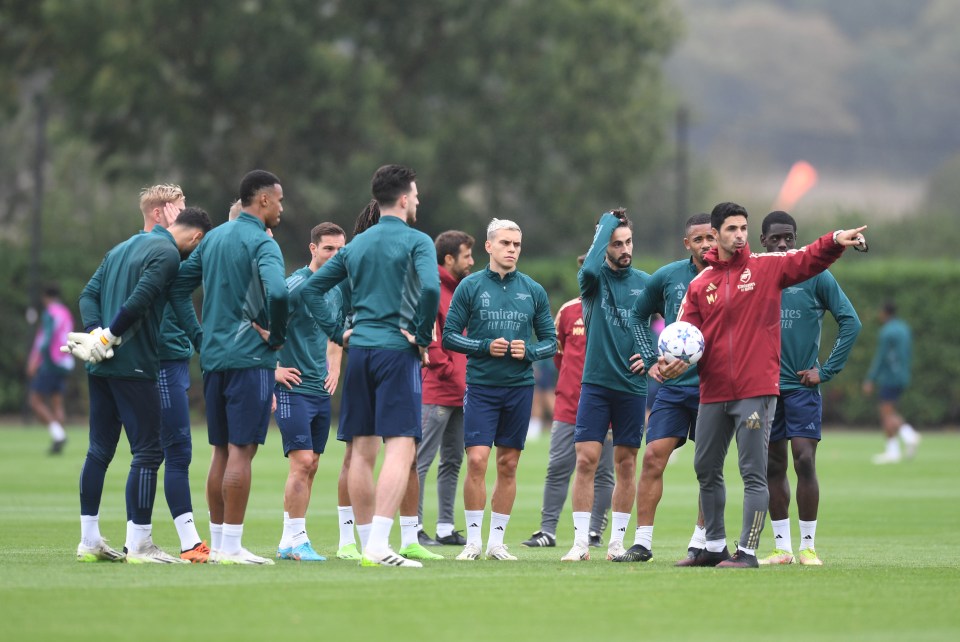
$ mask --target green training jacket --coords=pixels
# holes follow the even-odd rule
[[[515,270],[502,277],[488,266],[484,270],[469,275],[460,282],[453,295],[444,326],[442,337],[442,347],[468,355],[466,383],[500,387],[534,386],[533,362],[552,357],[557,351],[556,329],[552,317],[548,298],[544,288],[530,277]],[[525,357],[517,360],[508,354],[502,357],[491,357],[489,350],[492,341],[501,337],[509,341],[519,339],[525,341]],[[532,332],[536,332],[537,342],[531,344]]]
[[[92,374],[104,377],[157,380],[159,367],[158,336],[167,288],[176,277],[180,262],[180,255],[172,235],[164,228],[157,226],[149,233],[141,232],[111,249],[81,293],[79,305],[83,326],[87,329],[109,325],[121,308],[137,320],[122,334],[121,344],[114,348],[114,357],[95,364],[87,364],[87,370]]]
[[[170,289],[169,300],[176,314],[178,322],[200,354],[201,367],[205,372],[253,368],[275,368],[277,361],[275,349],[284,343],[286,335],[288,293],[284,279],[284,265],[279,246],[266,232],[264,222],[243,211],[238,218],[214,228],[181,266],[179,274]],[[202,328],[197,318],[191,298],[192,292],[203,283]],[[253,321],[270,332],[269,345],[252,326]]]

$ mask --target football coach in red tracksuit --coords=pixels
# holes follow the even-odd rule
[[[827,269],[849,245],[865,251],[864,227],[826,234],[804,248],[787,252],[752,254],[747,243],[747,210],[734,203],[720,203],[711,212],[711,224],[718,244],[704,256],[708,265],[689,285],[678,318],[699,327],[705,338],[705,352],[698,364],[700,379],[700,406],[696,429],[695,468],[699,482],[706,532],[706,548],[696,557],[677,563],[682,566],[757,567],[756,551],[769,502],[766,474],[769,434],[779,392],[780,360],[780,290],[808,279]],[[740,470],[744,485],[743,523],[736,553],[731,557],[727,551],[724,518],[726,492],[723,477],[724,460],[734,434],[737,438]],[[685,367],[675,366],[661,374],[677,376]]]

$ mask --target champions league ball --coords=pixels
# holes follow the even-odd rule
[[[664,356],[668,364],[676,359],[680,359],[692,365],[697,363],[703,354],[705,345],[703,336],[699,329],[687,322],[677,321],[665,327],[659,336],[658,343],[659,353]]]

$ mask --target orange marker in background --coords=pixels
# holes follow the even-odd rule
[[[782,186],[773,208],[775,210],[790,211],[803,196],[816,184],[818,177],[816,169],[806,161],[797,161],[791,168]]]

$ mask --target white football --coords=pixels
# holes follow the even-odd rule
[[[668,363],[676,359],[680,359],[690,364],[696,364],[703,355],[705,345],[703,335],[698,328],[687,322],[677,321],[665,327],[659,336],[658,343],[659,353],[664,356]]]

